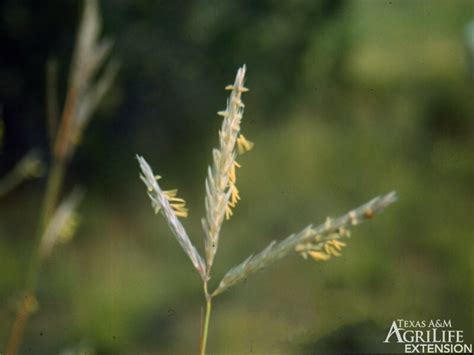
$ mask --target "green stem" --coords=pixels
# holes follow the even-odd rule
[[[206,348],[207,342],[208,332],[210,317],[212,306],[212,296],[208,294],[207,288],[207,284],[206,282],[204,286],[206,301],[206,311],[205,316],[202,333],[201,332],[200,348],[199,355],[205,355],[206,353]]]
[[[59,159],[55,159],[51,168],[47,183],[46,191],[43,202],[43,212],[41,220],[40,233],[41,235],[48,223],[53,214],[58,202],[61,188],[64,176],[65,168],[65,162]]]
[[[63,181],[65,169],[65,164],[63,161],[55,159],[48,175],[46,190],[43,200],[41,217],[39,227],[38,227],[36,244],[30,264],[29,271],[27,277],[27,286],[31,291],[36,289],[37,280],[41,267],[41,262],[39,252],[39,248],[41,244],[44,233],[53,215],[58,203]]]

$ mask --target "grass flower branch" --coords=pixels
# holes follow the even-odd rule
[[[244,64],[238,71],[233,85],[226,86],[226,89],[231,91],[225,110],[218,112],[223,118],[222,126],[219,132],[219,147],[214,149],[212,153],[213,161],[212,165],[208,168],[208,175],[205,184],[206,189],[205,204],[206,217],[202,219],[202,223],[205,234],[205,246],[208,278],[209,277],[213,262],[217,251],[219,240],[219,235],[224,218],[229,219],[232,215],[232,210],[236,205],[240,198],[238,190],[236,186],[236,168],[240,167],[236,160],[237,152],[244,153],[252,148],[252,144],[245,139],[243,135],[239,135],[245,106],[241,99],[242,93],[249,91],[244,87],[244,83],[246,68]]]
[[[183,226],[177,216],[186,217],[187,211],[184,207],[184,200],[175,197],[177,190],[172,190],[170,192],[162,191],[157,181],[160,177],[154,175],[152,170],[143,157],[137,156],[140,166],[142,172],[140,176],[141,179],[147,187],[148,192],[155,214],[161,211],[170,228],[178,242],[190,259],[193,265],[204,281],[206,278],[206,268],[202,258],[191,242]]]
[[[294,251],[301,253],[304,257],[306,252],[317,261],[323,261],[327,260],[332,256],[340,256],[339,251],[346,244],[338,240],[341,238],[346,238],[350,236],[348,228],[356,225],[372,218],[374,214],[378,214],[389,205],[396,201],[397,197],[395,191],[384,196],[378,197],[344,215],[333,220],[329,218],[322,224],[316,227],[309,225],[301,231],[288,237],[280,242],[273,241],[262,251],[255,256],[251,256],[240,264],[232,268],[224,277],[217,288],[212,294],[213,297],[217,296],[254,273],[267,267],[271,264]]]

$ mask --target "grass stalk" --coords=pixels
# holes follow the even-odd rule
[[[66,165],[63,160],[55,159],[52,166],[48,177],[46,191],[43,201],[43,205],[41,221],[41,225],[39,229],[39,239],[43,233],[55,210],[57,206],[59,200],[63,182]]]
[[[58,123],[58,106],[56,89],[57,71],[56,65],[53,61],[48,64],[46,79],[48,128],[50,141],[52,164],[48,174],[45,193],[43,198],[41,215],[38,225],[36,243],[28,270],[24,294],[24,298],[19,303],[6,349],[6,355],[14,355],[18,352],[28,320],[37,309],[36,292],[42,261],[50,251],[55,239],[62,233],[61,228],[71,218],[78,199],[77,195],[72,199],[67,199],[63,202],[59,203],[67,166],[77,146],[80,142],[84,129],[104,95],[109,90],[117,71],[117,64],[112,59],[105,65],[103,74],[97,77],[97,73],[109,56],[112,45],[111,41],[100,39],[101,24],[98,0],[85,0],[83,15],[79,28],[71,68],[67,92],[60,119]]]
[[[28,320],[35,310],[36,306],[36,300],[33,294],[27,293],[22,302],[16,314],[15,320],[12,327],[12,331],[6,347],[6,355],[12,355],[17,354],[20,346],[24,331],[26,327]]]
[[[200,346],[199,355],[205,355],[208,335],[208,331],[212,306],[212,296],[208,293],[207,286],[207,281],[204,285],[204,290],[206,302],[206,310],[205,315],[202,332],[201,333]]]

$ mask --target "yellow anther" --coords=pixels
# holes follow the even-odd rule
[[[325,261],[329,259],[330,259],[330,255],[324,253],[320,251],[309,251],[308,253],[314,260],[319,261]]]
[[[253,148],[254,144],[254,143],[248,140],[241,134],[240,134],[237,140],[237,142],[238,150],[239,154],[244,154],[244,153],[249,151]]]

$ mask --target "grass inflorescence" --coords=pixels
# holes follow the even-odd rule
[[[237,160],[239,155],[251,150],[254,144],[241,133],[241,125],[245,107],[241,96],[249,90],[244,86],[246,70],[245,65],[237,71],[234,83],[225,87],[230,93],[225,110],[217,112],[223,119],[219,135],[219,146],[212,151],[212,164],[209,166],[205,183],[205,216],[203,220],[205,258],[203,258],[191,241],[179,218],[187,217],[188,213],[183,199],[177,197],[177,190],[163,191],[157,181],[162,177],[154,174],[152,169],[143,157],[137,156],[141,171],[140,178],[146,185],[152,206],[156,213],[161,212],[178,242],[189,258],[202,279],[206,306],[200,337],[199,354],[205,354],[213,298],[219,295],[258,271],[293,252],[297,252],[305,258],[309,257],[316,261],[326,261],[333,257],[340,256],[342,250],[347,244],[342,240],[350,237],[350,228],[374,217],[397,199],[397,194],[393,192],[377,197],[339,217],[326,219],[323,223],[317,226],[310,225],[299,232],[291,235],[280,241],[273,241],[262,251],[249,257],[226,273],[215,290],[209,291],[208,282],[211,277],[211,271],[218,248],[222,224],[226,219],[230,219],[240,198],[237,182],[236,170],[241,167]]]

